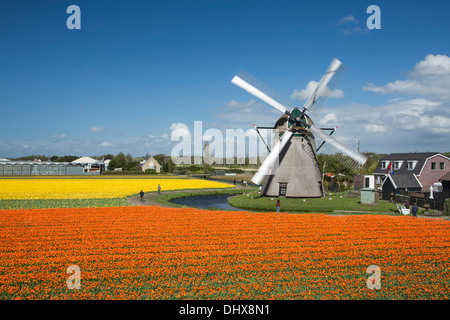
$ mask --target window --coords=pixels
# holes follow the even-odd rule
[[[440,162],[439,165],[439,170],[445,170],[445,163],[444,162]]]
[[[394,161],[393,168],[394,166],[394,170],[399,170],[401,168],[403,161]]]
[[[369,188],[370,186],[370,179],[371,178],[367,177],[365,179],[365,188]]]
[[[414,170],[415,167],[418,161],[414,160],[412,161],[408,161],[407,164],[407,169],[410,170]]]
[[[287,183],[279,183],[279,192],[280,196],[286,196],[287,188]]]
[[[381,184],[381,177],[380,176],[376,176],[376,182],[377,184]]]
[[[435,162],[431,162],[431,170],[436,170],[436,163]]]
[[[381,168],[382,170],[386,170],[388,168],[390,161],[381,161]]]

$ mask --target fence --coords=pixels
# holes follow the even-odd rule
[[[419,196],[419,194],[415,192],[416,196],[407,195],[403,194],[398,194],[394,196],[394,201],[400,203],[405,203],[407,199],[408,200],[410,204],[416,203],[418,207],[420,207],[425,208],[427,204],[431,210],[436,210],[440,211],[444,210],[444,202],[445,200],[443,196],[441,200],[440,196],[435,199],[429,199],[429,193],[423,193],[423,196]]]

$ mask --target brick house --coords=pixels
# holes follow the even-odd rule
[[[374,172],[375,182],[376,188],[382,188],[383,198],[387,198],[388,194],[397,193],[400,191],[410,191],[429,192],[431,186],[436,183],[445,175],[450,172],[450,158],[438,153],[393,153],[380,160]],[[390,165],[392,174],[386,176]]]

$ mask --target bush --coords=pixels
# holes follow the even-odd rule
[[[102,171],[101,174],[104,175],[135,175],[146,174],[140,170],[136,171],[127,171],[123,170],[125,171]]]
[[[444,207],[444,213],[442,214],[449,216],[450,216],[450,198],[448,198],[445,200]]]
[[[244,170],[240,169],[225,169],[225,171],[224,169],[225,173],[233,173],[240,174],[244,173]]]
[[[202,171],[203,169],[203,167],[198,165],[193,165],[195,164],[191,165],[188,168],[188,170],[192,172],[197,171]]]
[[[173,173],[177,174],[181,174],[181,175],[185,174],[187,170],[185,169],[187,168],[181,167],[176,167],[173,171]]]
[[[156,174],[156,172],[157,174],[156,169],[146,169],[145,172],[145,174]]]

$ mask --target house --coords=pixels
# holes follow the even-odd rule
[[[373,174],[375,178],[375,186],[382,189],[383,199],[387,199],[394,194],[404,191],[429,192],[434,183],[439,182],[439,179],[450,172],[450,158],[438,153],[393,153],[380,160]]]
[[[151,156],[145,160],[141,161],[140,166],[143,172],[144,172],[148,169],[151,169],[156,170],[156,173],[160,173],[161,171],[161,165]]]

